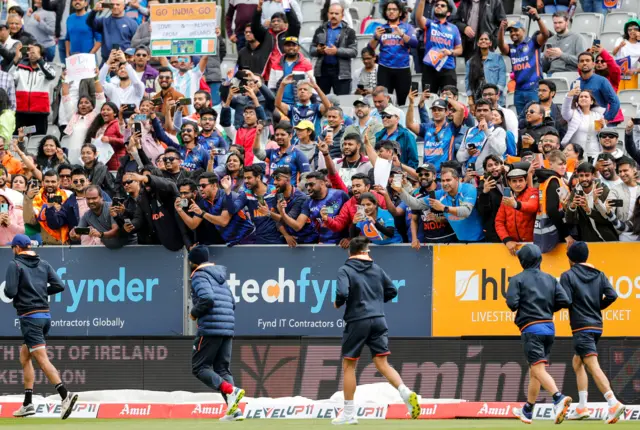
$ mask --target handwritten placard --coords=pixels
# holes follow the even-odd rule
[[[66,79],[69,81],[75,81],[88,78],[92,78],[96,76],[96,57],[92,54],[77,54],[66,58]]]

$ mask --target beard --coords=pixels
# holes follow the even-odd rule
[[[434,12],[434,16],[440,19],[445,18],[446,18],[448,12],[442,13],[440,13]]]

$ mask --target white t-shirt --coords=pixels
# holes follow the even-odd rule
[[[629,56],[631,59],[631,65],[632,67],[637,63],[640,58],[640,42],[632,43],[626,39],[626,45],[621,48],[618,52],[614,58],[619,59]],[[617,47],[624,39],[620,38],[616,40],[615,46]]]

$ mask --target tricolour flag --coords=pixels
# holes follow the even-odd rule
[[[171,55],[172,44],[171,40],[156,40],[151,42],[151,47],[152,55],[154,56]]]
[[[196,42],[198,47],[197,52],[201,53],[202,54],[215,54],[216,48],[216,39],[200,39]]]

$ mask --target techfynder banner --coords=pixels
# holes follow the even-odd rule
[[[267,246],[249,247],[210,247],[211,260],[228,268],[227,279],[233,295],[236,299],[236,335],[273,336],[291,335],[314,336],[341,336],[344,326],[343,320],[344,308],[336,310],[333,304],[337,287],[337,272],[348,256],[347,252],[335,246],[298,247],[294,249]],[[422,337],[431,336],[431,299],[432,249],[426,247],[417,252],[409,247],[391,246],[372,247],[371,256],[387,273],[398,290],[398,296],[384,307],[390,336]]]
[[[183,334],[183,284],[184,252],[169,252],[162,247],[133,247],[112,250],[102,247],[44,247],[36,250],[40,257],[51,264],[65,284],[65,291],[50,298],[52,325],[50,336],[169,336]],[[0,248],[0,336],[20,336],[19,322],[12,302],[4,295],[5,279],[8,265],[13,263],[13,251],[8,248]]]

